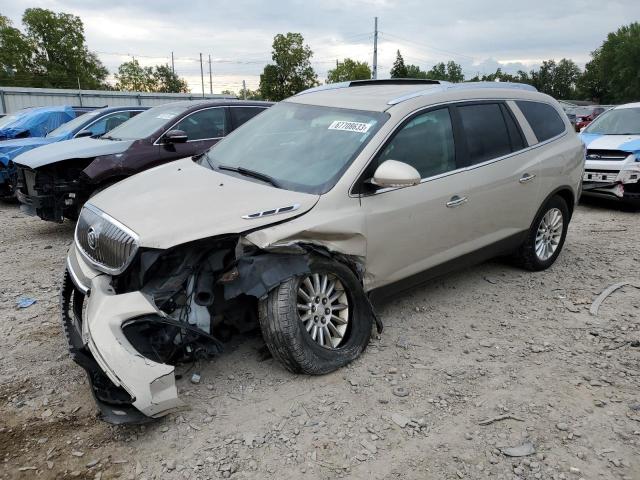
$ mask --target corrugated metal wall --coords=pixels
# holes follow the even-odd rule
[[[186,100],[232,98],[226,95],[207,95],[168,93],[145,93],[114,91],[86,90],[56,89],[27,88],[15,87],[0,87],[0,113],[11,113],[17,110],[30,107],[66,105],[77,106],[130,106],[134,105],[153,106],[173,101]]]

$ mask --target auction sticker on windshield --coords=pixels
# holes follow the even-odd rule
[[[348,131],[362,133],[366,133],[370,129],[371,125],[367,123],[347,121],[334,121],[329,125],[328,130],[335,130]]]

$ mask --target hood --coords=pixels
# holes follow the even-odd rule
[[[640,135],[609,135],[597,134],[581,133],[579,136],[588,149],[605,150],[619,150],[631,153],[640,152]]]
[[[8,161],[12,160],[19,155],[34,148],[49,144],[59,140],[58,138],[44,137],[30,137],[27,138],[8,140],[0,142],[0,161],[6,165]]]
[[[240,233],[299,216],[308,211],[317,203],[319,196],[276,188],[251,179],[220,173],[201,166],[188,159],[183,159],[147,171],[124,180],[92,198],[91,203],[136,233],[140,239],[140,246],[164,249],[199,239],[228,234]],[[296,205],[295,210],[247,220],[242,216]]]
[[[27,152],[21,155],[15,162],[33,169],[70,159],[79,158],[90,158],[98,156],[122,153],[128,149],[135,140],[116,141],[84,137],[50,144],[38,149]]]

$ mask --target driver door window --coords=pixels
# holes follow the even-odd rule
[[[184,131],[188,137],[188,141],[193,141],[218,138],[223,137],[226,131],[226,114],[224,108],[209,108],[191,114],[183,119],[171,129]]]
[[[378,166],[386,160],[392,159],[406,163],[414,167],[420,173],[420,177],[424,179],[456,169],[455,150],[452,122],[448,108],[442,108],[421,114],[413,118],[397,132],[392,140],[379,155],[377,162]]]

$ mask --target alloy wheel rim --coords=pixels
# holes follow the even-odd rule
[[[557,208],[553,208],[545,213],[537,229],[535,241],[535,253],[539,260],[545,261],[552,257],[558,248],[563,230],[563,219],[562,212]]]
[[[300,283],[297,293],[297,304],[298,316],[312,340],[320,346],[329,349],[336,349],[343,343],[349,322],[349,301],[343,286],[339,279],[335,275],[320,273],[315,273],[304,278]]]

